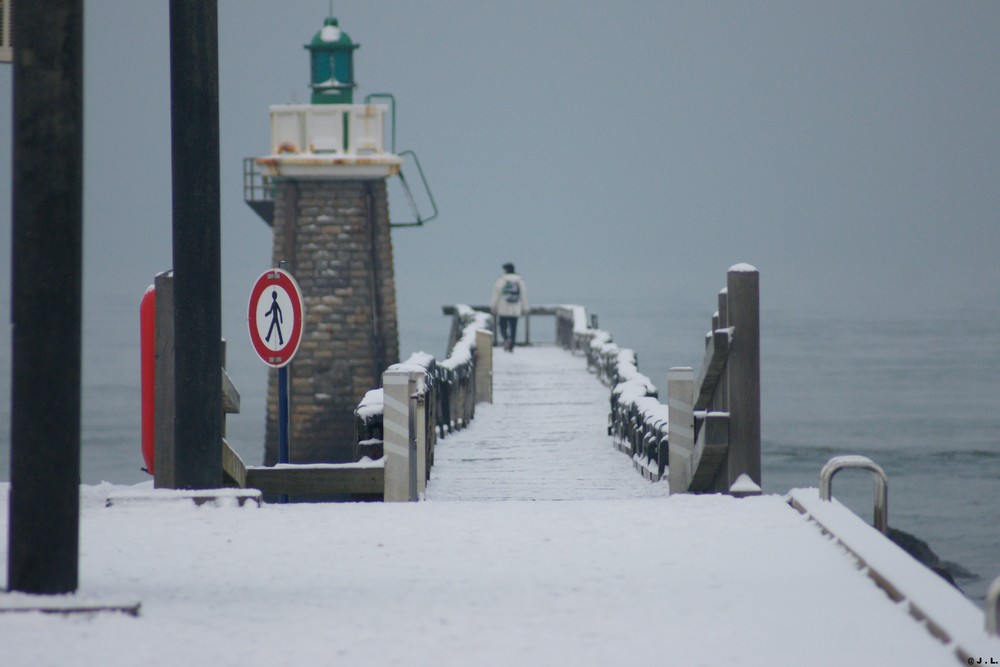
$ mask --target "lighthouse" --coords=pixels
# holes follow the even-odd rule
[[[355,407],[368,390],[381,386],[381,373],[399,358],[392,247],[386,181],[399,173],[404,160],[385,143],[388,104],[354,104],[355,88],[353,58],[358,46],[331,16],[306,46],[310,58],[311,103],[270,106],[270,153],[244,161],[245,200],[273,229],[273,265],[281,263],[298,280],[304,303],[304,326],[299,350],[289,369],[290,430],[289,459],[292,463],[345,462],[355,458]],[[270,371],[264,463],[271,464],[277,460],[278,426],[278,395],[276,371]]]

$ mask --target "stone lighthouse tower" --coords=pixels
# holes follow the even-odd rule
[[[367,390],[380,386],[382,370],[399,359],[392,248],[385,179],[398,174],[403,160],[385,149],[386,105],[354,104],[353,53],[358,47],[331,16],[307,46],[311,62],[311,103],[270,106],[271,135],[270,154],[245,162],[245,184],[249,189],[247,203],[274,227],[273,263],[283,262],[300,284],[306,312],[301,346],[289,370],[290,428],[290,463],[345,462],[354,458],[354,409]],[[265,463],[277,461],[278,398],[276,372],[272,370],[269,382]]]

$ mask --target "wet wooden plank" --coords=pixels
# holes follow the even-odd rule
[[[224,478],[226,482],[231,483],[239,487],[247,487],[247,468],[242,460],[225,439],[223,439],[223,468]]]
[[[384,469],[380,466],[369,465],[363,466],[348,464],[317,464],[299,465],[290,464],[271,467],[246,467],[246,487],[259,489],[264,495],[314,496],[365,495],[379,495],[383,494],[384,478]]]

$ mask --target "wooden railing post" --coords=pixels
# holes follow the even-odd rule
[[[460,367],[455,369],[455,404],[456,408],[454,415],[456,419],[455,424],[455,431],[463,430],[467,424],[468,406],[468,394],[467,369]]]
[[[739,264],[730,268],[727,277],[728,307],[728,325],[734,328],[726,370],[728,381],[727,389],[730,419],[728,456],[725,467],[726,479],[720,481],[726,487],[721,491],[726,492],[741,474],[747,474],[756,485],[761,485],[761,468],[760,369],[759,278],[757,269],[747,264]]]
[[[715,331],[728,328],[731,324],[730,316],[729,295],[728,286],[719,292],[718,297],[718,310],[713,321],[713,336]],[[716,387],[714,398],[711,405],[711,410],[728,411],[729,403],[729,397],[728,374],[727,367],[724,366],[722,370],[722,376]]]
[[[430,471],[434,463],[434,452],[436,443],[435,408],[436,393],[434,380],[432,375],[428,374],[424,378],[426,385],[423,392],[420,404],[421,411],[420,432],[419,436],[423,445],[425,460],[423,480],[424,489],[430,476]]]
[[[476,330],[476,365],[475,374],[476,402],[493,403],[492,388],[492,354],[493,350],[492,343],[493,337],[490,331],[483,330]]]
[[[425,411],[427,390],[425,373],[417,373],[411,372],[411,386],[413,390],[409,397],[410,417],[409,421],[410,427],[411,456],[415,455],[415,459],[410,462],[410,501],[423,500],[426,495],[426,484],[428,476],[428,456],[426,436],[427,430],[427,421]]]
[[[446,349],[450,353],[455,344],[458,340],[461,334],[462,328],[461,317],[457,312],[453,312],[448,344]]]
[[[668,370],[668,385],[667,394],[669,434],[668,457],[670,493],[682,493],[688,490],[693,471],[694,429],[692,406],[693,400],[694,372],[691,367],[675,367]],[[661,450],[661,462],[664,454]]]
[[[384,406],[383,421],[383,445],[385,461],[384,470],[384,501],[409,501],[416,492],[415,488],[411,488],[410,472],[411,458],[415,458],[411,448],[410,395],[414,393],[415,385],[411,378],[411,373],[406,370],[387,370],[383,375]]]
[[[556,317],[556,343],[565,349],[575,353],[580,347],[580,340],[584,335],[587,326],[587,322],[581,322],[581,329],[577,331],[577,313],[585,313],[582,308],[575,306],[560,306],[553,309]]]

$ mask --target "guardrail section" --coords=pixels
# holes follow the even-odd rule
[[[449,308],[454,318],[448,357],[439,363],[430,355],[418,352],[402,363],[390,366],[383,374],[383,389],[369,392],[357,409],[359,451],[382,452],[384,456],[384,501],[416,501],[423,500],[433,461],[436,440],[469,425],[474,416],[477,402],[492,402],[492,317],[464,305]]]
[[[727,275],[727,287],[718,294],[718,310],[713,316],[711,329],[705,336],[705,358],[697,375],[688,367],[671,368],[668,376],[669,434],[669,476],[672,492],[719,492],[742,496],[760,494],[760,370],[759,331],[759,272],[748,264],[739,264],[730,268]]]
[[[597,328],[596,321],[588,323],[584,308],[577,306],[549,307],[557,318],[556,335],[558,345],[587,357],[588,369],[612,389],[608,431],[616,448],[632,457],[635,467],[650,480],[669,479],[671,493],[688,492],[720,492],[740,497],[760,494],[760,413],[759,272],[748,264],[737,264],[728,270],[726,288],[719,293],[718,306],[705,339],[705,356],[698,374],[690,367],[672,367],[668,374],[667,404],[660,404],[656,385],[639,370],[635,351],[615,345],[609,332]]]

